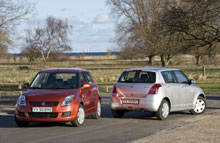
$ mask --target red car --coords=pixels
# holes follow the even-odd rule
[[[38,73],[30,84],[27,83],[23,84],[23,88],[27,89],[18,99],[16,106],[15,120],[17,125],[21,127],[27,126],[31,122],[71,122],[75,126],[81,126],[85,121],[85,116],[92,115],[96,119],[100,118],[101,112],[101,99],[99,91],[97,86],[88,71],[83,69],[74,69],[70,68],[68,69],[51,69],[43,70]]]

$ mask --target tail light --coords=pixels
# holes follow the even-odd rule
[[[114,85],[112,91],[112,93],[117,93],[117,90],[116,85]]]
[[[162,86],[159,84],[154,84],[150,89],[148,92],[148,94],[157,94],[159,90],[159,88]]]

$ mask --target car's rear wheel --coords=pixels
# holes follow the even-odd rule
[[[20,127],[27,127],[29,124],[29,122],[21,121],[19,121],[16,117],[15,115],[15,121],[17,126]]]
[[[191,111],[192,114],[196,115],[204,113],[206,109],[206,100],[202,97],[198,97],[197,101],[196,99],[196,104],[194,109],[192,110]]]
[[[122,118],[125,112],[126,111],[120,110],[112,110],[112,116],[115,118]]]
[[[100,100],[98,100],[97,105],[96,111],[93,115],[94,120],[95,119],[99,119],[101,116],[101,104]]]
[[[79,127],[83,125],[85,121],[85,113],[83,105],[80,105],[78,109],[77,118],[76,120],[72,121],[71,122],[73,126]]]
[[[163,100],[161,103],[161,104],[156,114],[157,118],[161,120],[163,120],[167,118],[168,118],[170,112],[170,108],[169,104],[167,100]]]

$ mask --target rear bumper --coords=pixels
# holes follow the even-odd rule
[[[70,105],[72,106],[59,107],[61,106],[52,107],[54,111],[47,114],[53,113],[57,113],[57,116],[55,117],[32,117],[28,114],[30,113],[34,113],[32,111],[32,107],[30,106],[17,106],[16,109],[15,115],[17,119],[17,120],[21,121],[34,122],[65,122],[72,121],[77,119],[77,113],[78,105]],[[70,115],[67,117],[63,117],[62,114],[67,112],[70,112]],[[22,117],[21,115],[22,112]],[[37,113],[40,114],[42,113]]]
[[[162,100],[160,96],[156,95],[148,95],[144,98],[128,97],[119,97],[115,94],[112,94],[111,101],[111,109],[114,110],[125,110],[142,111],[147,111],[154,112],[158,111],[160,104]],[[123,104],[122,101],[124,99],[135,99],[139,100],[139,104]]]

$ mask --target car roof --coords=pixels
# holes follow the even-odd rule
[[[155,71],[153,72],[160,71],[167,71],[176,70],[180,70],[176,68],[161,67],[141,67],[139,68],[135,68],[127,69],[126,71],[140,70],[143,71]]]
[[[86,71],[88,70],[77,68],[55,68],[51,69],[46,69],[39,71],[42,72],[81,72]]]

